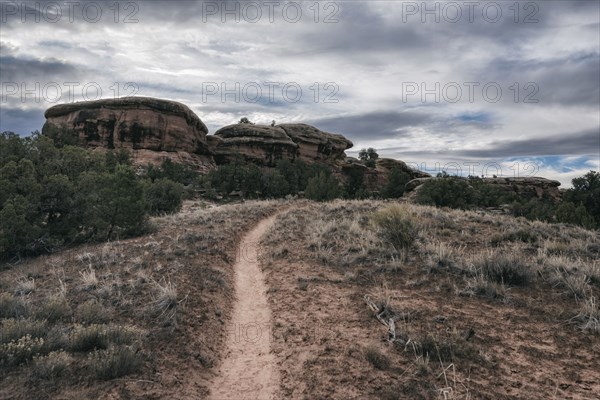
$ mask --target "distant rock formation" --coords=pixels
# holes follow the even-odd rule
[[[547,198],[556,202],[561,201],[562,194],[559,188],[561,184],[559,181],[551,180],[540,177],[520,177],[518,178],[502,177],[500,178],[482,178],[483,182],[489,184],[496,185],[508,192],[513,193],[522,198]],[[406,192],[411,192],[415,193],[422,184],[430,180],[447,179],[467,179],[459,177],[444,178],[438,177],[421,177],[412,180],[407,183],[405,188]]]
[[[58,105],[50,108],[45,112],[46,122],[41,132],[65,143],[76,143],[84,147],[102,150],[115,149],[126,149],[131,151],[136,165],[159,164],[166,159],[192,166],[201,173],[206,173],[217,166],[238,161],[256,164],[265,167],[274,167],[279,159],[301,160],[307,163],[318,163],[328,166],[339,178],[344,179],[358,171],[363,174],[366,187],[372,191],[379,191],[387,184],[390,172],[398,167],[412,179],[406,186],[407,192],[414,192],[423,183],[430,179],[439,179],[428,174],[411,168],[401,161],[387,158],[378,159],[373,167],[368,167],[358,159],[346,156],[345,151],[353,146],[352,142],[341,135],[322,131],[310,125],[298,123],[271,126],[248,123],[240,123],[223,127],[213,135],[207,135],[208,130],[200,118],[185,105],[172,101],[142,97],[118,98]],[[523,178],[485,178],[484,182],[496,185],[521,197],[548,197],[557,201],[561,199],[560,182],[536,177]]]
[[[310,125],[297,123],[299,124],[282,124],[278,125],[298,146],[298,150],[297,157],[306,162],[311,162],[336,163],[345,159],[346,157],[345,151],[353,146],[353,143],[340,134],[334,134],[322,131]]]
[[[347,157],[342,168],[344,175],[351,175],[353,170],[360,170],[364,175],[364,182],[366,187],[372,191],[380,191],[388,182],[389,176],[392,170],[399,169],[403,172],[408,175],[409,179],[414,180],[422,178],[425,179],[431,177],[429,174],[412,168],[402,161],[388,158],[381,158],[377,159],[374,168],[367,167],[363,162],[353,157]]]
[[[275,166],[277,160],[284,159],[294,160],[299,159],[309,163],[317,162],[333,166],[342,162],[346,156],[344,151],[352,146],[352,142],[341,135],[325,132],[306,124],[283,124],[275,126],[258,125],[249,123],[240,123],[221,128],[214,134],[221,140],[213,140],[212,148],[217,164],[225,164],[237,160],[247,161],[263,166]]]
[[[217,164],[219,165],[231,163],[235,161],[248,162],[263,166],[275,166],[277,160],[282,159],[295,159],[298,151],[298,146],[286,133],[283,129],[277,127],[258,125],[247,123],[240,123],[221,128],[213,135],[221,140],[211,139],[214,144],[212,149]]]
[[[141,97],[127,97],[118,99],[107,99],[58,105],[50,108],[45,113],[46,121],[42,133],[67,142],[77,141],[83,147],[101,149],[130,149],[136,165],[158,164],[168,158],[176,162],[188,164],[205,173],[214,167],[214,162],[207,140],[208,131],[204,123],[185,105],[172,101]]]
[[[544,197],[557,202],[561,200],[562,194],[559,188],[561,184],[559,181],[538,177],[514,177],[512,178],[484,178],[483,181],[489,184],[498,185],[505,190],[514,193],[520,197],[529,198],[535,197],[540,198]]]

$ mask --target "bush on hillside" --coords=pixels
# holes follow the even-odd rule
[[[317,201],[328,201],[340,197],[342,192],[338,180],[332,175],[321,172],[317,175],[309,179],[305,191],[305,196],[310,199]]]

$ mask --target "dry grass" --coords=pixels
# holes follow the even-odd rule
[[[89,290],[96,289],[99,283],[99,281],[96,275],[96,271],[90,266],[86,271],[79,271],[81,282],[81,286],[83,290]]]
[[[555,380],[562,372],[552,366],[558,360],[545,356],[553,351],[536,347],[559,339],[579,356],[587,339],[581,335],[596,335],[598,325],[598,270],[600,255],[600,234],[564,225],[555,225],[477,211],[449,210],[378,201],[337,201],[327,204],[309,204],[303,209],[291,210],[280,217],[263,242],[268,248],[264,269],[271,281],[270,297],[276,321],[282,321],[281,339],[276,348],[287,361],[282,361],[288,379],[281,386],[293,394],[294,382],[307,385],[304,395],[316,398],[328,396],[331,386],[343,391],[351,381],[361,382],[345,393],[350,398],[439,398],[448,399],[493,398],[500,392],[509,397],[518,393],[527,398],[549,394],[543,390],[531,390],[541,382],[530,383],[520,377],[503,375],[502,368],[522,368],[528,362],[509,356],[509,346],[529,357],[537,357]],[[339,343],[353,343],[357,340],[386,342],[390,337],[387,329],[368,312],[371,331],[363,331],[365,308],[361,303],[365,294],[378,301],[381,319],[395,321],[395,344],[368,346],[359,351],[344,351],[344,357],[329,351],[338,342],[294,342],[294,330],[309,318],[326,322],[340,328]],[[521,388],[510,392],[489,386],[490,379],[499,374],[506,383],[503,387]],[[310,364],[289,349],[299,345],[307,354]],[[408,235],[406,220],[413,222],[413,235]],[[590,362],[584,362],[586,374],[590,371]],[[362,370],[352,363],[359,358]],[[336,363],[328,363],[329,356],[335,357]],[[571,393],[566,389],[562,394],[567,398]],[[299,316],[289,315],[291,309]]]
[[[88,385],[79,398],[98,398],[97,380],[105,380],[131,372],[139,373],[144,379],[152,380],[156,371],[168,375],[171,364],[189,365],[190,361],[185,354],[192,349],[202,349],[201,360],[217,360],[225,334],[223,320],[228,315],[233,281],[230,266],[234,260],[236,243],[242,233],[256,222],[278,209],[284,203],[274,202],[248,202],[211,208],[188,202],[180,214],[153,218],[157,231],[144,237],[81,247],[25,261],[21,264],[0,269],[0,335],[5,356],[0,362],[0,376],[7,377],[0,388],[0,397],[29,398],[29,392],[23,387],[40,385],[49,397],[69,397],[72,390],[82,390],[80,384],[83,379]],[[161,389],[160,397],[175,397],[185,389],[172,383]],[[192,370],[195,375],[210,374],[203,363]],[[30,353],[18,353],[23,344],[32,344]],[[121,387],[125,383],[115,379],[108,387]],[[135,361],[143,358],[150,361],[151,368]],[[132,396],[142,398],[146,395],[142,391]],[[195,293],[192,299],[186,293]],[[212,311],[219,308],[219,315]]]
[[[157,281],[153,281],[153,285],[155,293],[154,298],[150,305],[150,310],[154,315],[163,316],[168,314],[168,318],[172,318],[176,312],[175,308],[179,305],[180,301],[178,297],[178,292],[176,286],[169,280],[163,278],[161,282]]]
[[[126,346],[117,346],[104,350],[98,350],[88,355],[88,365],[98,379],[105,380],[113,379],[136,372],[141,365],[142,361],[140,356],[133,347]]]

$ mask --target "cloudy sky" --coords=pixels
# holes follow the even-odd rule
[[[343,134],[355,143],[350,155],[365,147],[375,147],[382,156],[401,159],[430,172],[438,168],[449,172],[550,177],[568,185],[571,178],[600,167],[600,1],[476,1],[472,2],[350,1],[107,1],[50,2],[0,1],[0,74],[1,88],[0,131],[10,130],[25,135],[43,126],[43,110],[57,103],[131,95],[157,97],[179,101],[189,106],[208,125],[210,133],[245,116],[257,123],[307,122],[330,132]]]

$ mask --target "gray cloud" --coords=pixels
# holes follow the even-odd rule
[[[592,129],[581,132],[572,132],[557,136],[552,136],[545,138],[535,138],[519,140],[508,142],[501,142],[493,143],[485,149],[456,151],[454,153],[461,156],[484,157],[489,157],[493,158],[517,156],[539,156],[562,155],[579,155],[600,154],[600,130],[596,129]]]
[[[503,17],[494,24],[481,18],[481,4],[473,23],[464,14],[460,22],[421,23],[419,15],[402,20],[402,1],[338,1],[337,23],[322,23],[327,12],[320,1],[320,22],[315,24],[310,2],[302,2],[303,19],[295,24],[284,21],[279,7],[273,25],[265,15],[258,23],[222,21],[219,14],[204,19],[207,1],[140,1],[134,16],[138,23],[122,23],[129,11],[122,8],[129,2],[120,2],[119,22],[114,23],[114,3],[80,0],[73,24],[64,16],[59,23],[20,21],[20,15],[10,16],[0,9],[0,18],[7,18],[0,32],[0,82],[98,82],[108,98],[113,84],[138,83],[140,95],[172,99],[189,105],[212,130],[246,116],[258,122],[309,122],[324,130],[343,134],[363,145],[371,144],[400,157],[450,154],[467,157],[499,157],[554,154],[594,154],[598,149],[600,90],[600,3],[596,1],[520,1],[519,22],[514,21],[514,2],[494,2],[502,6]],[[433,103],[416,100],[402,101],[401,84],[405,82],[499,82],[504,90],[502,101],[493,104],[483,100]],[[221,99],[202,100],[202,83],[298,82],[305,91],[299,103],[286,102],[279,94],[273,103],[264,99],[255,103]],[[25,134],[43,125],[42,110],[54,104],[13,100],[1,103],[1,128]],[[314,83],[337,82],[340,90],[334,103],[314,102],[309,87]],[[539,87],[536,104],[515,103],[509,87],[518,81],[522,97],[528,93],[522,85],[534,81]],[[80,12],[89,3],[103,4],[103,17],[96,23],[87,22]],[[21,6],[45,8],[52,1],[24,0],[15,2]],[[238,1],[218,1],[218,9],[246,4]],[[535,10],[536,23],[523,23],[524,16]]]
[[[429,124],[432,122],[432,117],[424,113],[410,112],[412,111],[398,112],[388,111],[386,112],[376,112],[358,115],[329,117],[310,121],[321,129],[327,131],[337,133],[341,133],[352,140],[374,140],[406,136],[410,134],[409,128]]]
[[[45,121],[43,109],[30,109],[10,108],[3,105],[0,109],[0,132],[11,131],[21,135],[27,135],[36,130],[40,130]]]

